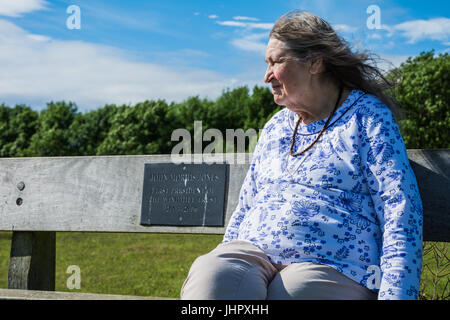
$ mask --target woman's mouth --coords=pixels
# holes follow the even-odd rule
[[[282,86],[280,85],[276,85],[272,86],[272,91],[275,92],[279,92],[280,91]]]

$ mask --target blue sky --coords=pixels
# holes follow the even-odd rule
[[[433,49],[437,53],[450,52],[450,1],[367,1],[363,0],[267,1],[263,0],[253,1],[196,1],[174,0],[157,1],[89,0],[0,0],[0,67],[2,71],[0,78],[0,102],[11,106],[24,103],[39,111],[48,101],[70,100],[76,103],[81,111],[96,109],[107,103],[131,104],[148,99],[162,99],[179,102],[191,96],[214,99],[225,89],[245,85],[264,85],[262,80],[265,71],[264,52],[271,26],[284,13],[298,9],[310,11],[330,22],[355,50],[369,50],[397,66],[408,57]],[[71,4],[80,7],[80,29],[67,29],[66,21],[71,15],[65,11]],[[368,29],[367,24],[369,5],[376,5],[380,10],[380,29]]]

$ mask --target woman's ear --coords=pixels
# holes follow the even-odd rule
[[[322,58],[317,58],[316,60],[312,61],[309,69],[310,74],[312,74],[313,75],[322,73],[324,71],[324,67],[323,60]]]

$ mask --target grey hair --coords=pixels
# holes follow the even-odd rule
[[[274,38],[284,43],[291,52],[292,56],[302,62],[311,62],[321,58],[324,64],[326,76],[343,87],[349,89],[357,89],[376,96],[393,111],[398,111],[397,107],[391,98],[383,93],[385,90],[392,89],[394,84],[387,80],[380,69],[376,66],[377,60],[375,57],[367,52],[352,52],[348,43],[343,38],[338,35],[328,22],[317,16],[311,13],[303,11],[294,11],[281,16],[275,23],[270,33],[270,38]]]

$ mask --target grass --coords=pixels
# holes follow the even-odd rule
[[[178,298],[180,289],[192,263],[199,255],[209,252],[221,242],[222,235],[142,234],[70,233],[57,233],[56,256],[56,291],[67,291],[132,295]],[[449,299],[449,262],[446,253],[446,243],[431,243],[426,245],[431,250],[424,250],[424,265],[421,286],[421,299]],[[7,278],[11,238],[11,232],[0,232],[0,288],[7,288]],[[65,272],[70,265],[78,265],[81,271],[81,289],[68,290],[66,282],[71,275]],[[439,263],[440,271],[438,280],[433,273]]]
[[[450,300],[450,261],[448,252],[449,248],[448,243],[426,242],[423,248],[423,266],[421,282],[420,299],[427,300]]]
[[[146,234],[73,233],[57,233],[56,242],[56,272],[55,287],[56,291],[65,291],[116,294],[164,297],[179,297],[179,291],[192,263],[196,257],[213,249],[221,242],[223,236],[217,235]],[[11,238],[11,233],[3,232],[0,236],[0,288],[7,288],[7,277]],[[65,273],[70,265],[78,265],[81,271],[81,289],[68,290],[66,283],[71,274]]]

